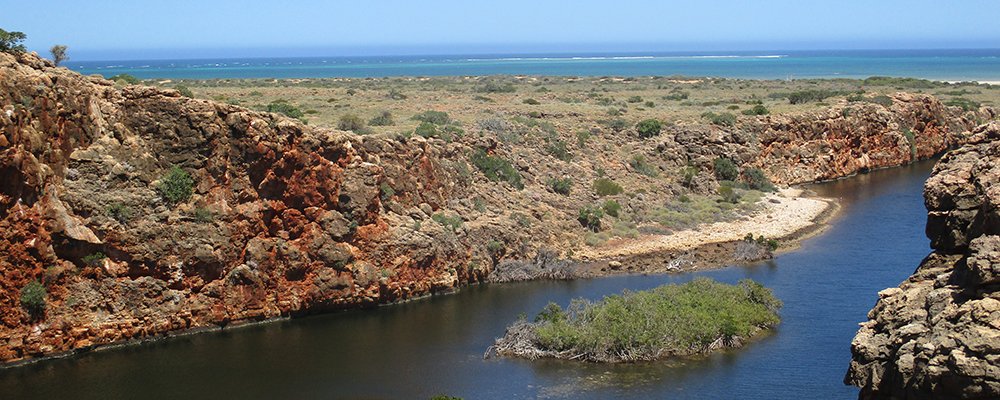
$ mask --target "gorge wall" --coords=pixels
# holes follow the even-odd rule
[[[977,129],[965,145],[948,153],[936,166],[925,186],[924,195],[928,212],[927,233],[934,251],[922,262],[913,275],[898,287],[883,290],[852,343],[853,359],[844,382],[861,387],[861,399],[1000,399],[1000,124],[993,122]]]
[[[288,118],[210,101],[183,97],[174,90],[116,84],[98,77],[84,77],[29,54],[0,54],[0,362],[12,362],[178,331],[208,328],[333,309],[391,303],[486,280],[504,260],[552,258],[546,247],[563,256],[559,243],[571,240],[577,205],[592,201],[588,192],[564,198],[546,191],[545,178],[561,167],[528,146],[505,145],[488,135],[470,136],[455,142],[417,138],[400,139],[313,128]],[[835,178],[870,169],[900,165],[935,155],[962,141],[972,122],[930,96],[897,94],[889,108],[878,104],[840,105],[821,112],[745,119],[735,127],[684,126],[643,142],[664,163],[701,165],[707,177],[712,159],[723,155],[764,169],[775,182],[787,184]],[[512,160],[525,177],[525,190],[488,180],[468,162],[475,148]],[[192,197],[176,205],[164,200],[156,188],[174,165],[189,173],[195,183]],[[22,305],[22,290],[37,280],[45,289],[45,309],[32,313]],[[589,160],[580,160],[573,168],[593,170]],[[549,214],[566,215],[544,224]]]

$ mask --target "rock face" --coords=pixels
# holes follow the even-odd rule
[[[100,77],[84,77],[29,54],[0,54],[0,362],[11,362],[181,330],[201,329],[338,308],[370,306],[421,296],[485,280],[500,266],[515,266],[497,277],[517,277],[515,260],[534,260],[538,270],[557,265],[563,272],[564,243],[580,243],[575,213],[581,204],[594,201],[587,192],[563,197],[544,190],[554,164],[536,158],[538,149],[505,147],[489,137],[470,137],[455,143],[420,138],[398,139],[311,128],[291,119],[204,100],[186,98],[173,90],[117,85]],[[663,159],[681,166],[693,161],[707,164],[720,155],[763,167],[778,182],[791,183],[833,178],[872,168],[899,165],[940,152],[961,138],[965,125],[953,122],[951,111],[929,96],[896,95],[891,109],[876,105],[852,106],[863,111],[764,117],[725,131],[717,127],[689,127],[654,143]],[[529,188],[522,191],[484,178],[468,161],[474,147],[514,160]],[[194,195],[176,205],[166,202],[157,189],[173,165],[191,174]],[[47,289],[45,309],[31,316],[21,304],[21,289],[37,280]],[[581,160],[569,172],[596,170]],[[913,143],[908,142],[902,128],[917,133]]]
[[[860,399],[1000,399],[1000,124],[992,122],[977,129],[966,145],[950,152],[939,162],[925,186],[925,202],[928,209],[927,234],[934,250],[922,263],[911,277],[897,288],[886,289],[879,293],[880,299],[869,314],[852,343],[853,359],[844,382],[861,387]]]

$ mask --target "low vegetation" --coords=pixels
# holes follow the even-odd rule
[[[653,137],[659,135],[662,129],[662,124],[659,120],[655,119],[647,119],[639,122],[636,126],[636,130],[641,138],[648,138]]]
[[[573,299],[566,310],[557,304],[549,303],[532,322],[522,319],[510,326],[503,337],[498,338],[488,354],[535,359],[545,357],[597,362],[635,362],[698,354],[722,348],[739,347],[762,331],[776,326],[780,321],[778,311],[782,305],[769,289],[747,278],[734,285],[720,283],[707,278],[697,278],[687,283],[666,285],[645,291],[626,291],[620,295],[613,295],[596,302],[583,299]]]
[[[22,307],[29,315],[33,319],[40,319],[44,314],[46,306],[46,301],[47,293],[43,284],[37,280],[33,280],[23,287],[20,291],[20,303]]]
[[[623,190],[622,186],[612,180],[608,178],[603,177],[595,180],[592,185],[595,192],[600,196],[607,196],[621,194]]]
[[[193,194],[194,180],[186,171],[175,165],[170,168],[165,176],[161,178],[156,188],[158,192],[164,200],[171,204],[177,204],[187,201]]]
[[[518,189],[523,189],[524,187],[520,173],[513,167],[509,161],[487,154],[485,150],[479,149],[471,156],[471,163],[475,166],[491,181],[503,181]]]

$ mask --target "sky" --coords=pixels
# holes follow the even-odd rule
[[[524,0],[490,1],[463,0],[243,1],[231,0],[109,1],[0,0],[0,29],[26,32],[28,48],[45,55],[53,44],[68,44],[73,61],[182,58],[441,54],[616,52],[763,50],[1000,48],[1000,0],[968,0],[957,2],[934,0],[735,0],[666,1]]]

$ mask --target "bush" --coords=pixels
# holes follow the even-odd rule
[[[194,180],[189,174],[178,166],[174,165],[169,170],[166,176],[160,179],[159,183],[156,188],[160,195],[168,202],[172,204],[177,204],[186,201],[192,196],[194,187]]]
[[[743,171],[743,176],[748,188],[753,190],[768,191],[775,191],[776,189],[761,169],[757,168],[748,168]]]
[[[511,93],[515,92],[514,86],[510,83],[501,83],[493,81],[489,81],[482,85],[478,86],[474,89],[476,92],[485,93]]]
[[[616,195],[623,192],[623,188],[618,184],[610,179],[602,177],[595,180],[592,186],[596,193],[600,196]]]
[[[176,90],[184,97],[193,98],[195,97],[192,91],[187,87],[183,85],[178,85],[173,88]]]
[[[786,96],[790,104],[800,104],[810,102],[818,102],[830,97],[849,94],[849,92],[841,91],[835,91],[823,89],[808,89],[810,90],[805,90],[788,93]]]
[[[304,113],[300,109],[284,100],[276,100],[267,105],[266,110],[267,112],[276,113],[282,114],[289,117],[299,119],[303,117]]]
[[[620,295],[607,296],[597,302],[574,298],[566,310],[552,304],[545,307],[533,323],[519,321],[507,330],[508,335],[496,341],[495,348],[499,354],[516,356],[570,358],[583,361],[615,362],[653,360],[671,356],[682,356],[703,353],[719,347],[737,347],[763,330],[776,326],[781,321],[777,313],[782,306],[771,290],[747,278],[734,285],[720,283],[708,278],[697,278],[684,284],[671,284],[644,291],[626,291]]]
[[[565,161],[569,161],[572,159],[572,155],[569,152],[566,143],[560,139],[555,138],[548,141],[546,149],[549,154],[560,160]]]
[[[392,100],[404,100],[408,98],[406,95],[402,93],[395,89],[392,89],[387,95],[388,98]]]
[[[628,98],[626,100],[627,103],[639,103],[643,102],[643,100],[641,96],[636,95]]]
[[[101,252],[97,252],[90,254],[81,258],[81,261],[84,265],[93,267],[100,266],[107,257],[106,255]]]
[[[761,104],[755,104],[752,108],[742,111],[742,114],[747,115],[765,115],[769,114],[769,110]]]
[[[471,163],[475,166],[485,175],[488,180],[495,181],[502,181],[507,182],[517,189],[524,189],[521,176],[516,169],[512,166],[510,162],[501,158],[488,155],[483,149],[479,149],[471,156]]]
[[[733,181],[737,179],[739,175],[739,169],[733,161],[727,158],[719,157],[713,161],[714,173],[717,179],[721,181]]]
[[[737,118],[734,114],[726,112],[719,113],[717,114],[713,112],[706,112],[702,114],[702,117],[706,119],[711,123],[715,125],[724,126],[730,127],[735,125],[737,121]]]
[[[578,216],[578,220],[584,227],[598,233],[601,227],[601,219],[604,213],[599,207],[594,207],[588,206],[579,210]]]
[[[628,123],[624,119],[618,118],[602,121],[600,123],[615,132],[620,132],[624,130],[628,127]]]
[[[141,81],[135,77],[129,74],[125,74],[121,74],[115,75],[109,78],[109,80],[126,84],[137,84]]]
[[[370,120],[368,124],[372,126],[389,126],[394,125],[394,121],[391,112],[387,111],[382,111],[377,115]]]
[[[439,137],[439,133],[435,124],[427,122],[423,122],[416,128],[415,128],[413,133],[419,136],[427,138],[434,138]]]
[[[50,52],[53,58],[53,63],[57,66],[69,58],[66,54],[68,47],[65,45],[55,45],[50,48]]]
[[[9,32],[0,28],[0,52],[16,53],[25,52],[27,48],[23,45],[23,41],[26,39],[26,35],[22,32],[14,31]]]
[[[964,98],[957,98],[949,99],[943,103],[948,106],[958,107],[965,111],[970,111],[977,110],[981,105],[980,103]]]
[[[567,177],[565,178],[554,178],[549,181],[549,185],[554,192],[560,194],[564,195],[568,195],[571,193],[572,179]]]
[[[351,131],[356,133],[360,133],[364,131],[365,127],[365,123],[359,116],[352,114],[346,114],[341,116],[338,120],[337,128],[344,131]]]
[[[538,105],[541,103],[537,100],[532,98],[528,98],[528,99],[523,100],[523,103],[529,105]]]
[[[889,107],[893,105],[893,100],[891,97],[884,95],[878,95],[868,100],[869,102],[881,105],[884,107]]]
[[[133,210],[129,207],[121,203],[116,202],[108,206],[106,210],[109,217],[124,225],[133,217]]]
[[[724,202],[735,204],[739,202],[741,196],[734,190],[732,186],[726,185],[721,185],[718,189],[718,193],[721,197]]]
[[[673,92],[669,94],[662,97],[665,100],[676,101],[685,100],[689,98],[689,94],[690,93],[677,91],[678,92]]]
[[[620,216],[621,205],[617,201],[613,200],[607,200],[602,204],[602,208],[606,214],[616,218]]]
[[[459,229],[464,223],[463,219],[457,215],[452,216],[448,216],[442,213],[437,213],[432,216],[432,220],[440,224],[444,227],[447,228],[453,232]]]
[[[643,175],[651,177],[657,177],[659,173],[658,169],[654,166],[648,163],[643,155],[635,155],[629,162],[630,166],[637,172]]]
[[[20,291],[20,304],[29,314],[33,319],[37,319],[43,316],[46,306],[46,301],[47,293],[45,287],[37,280],[33,280],[23,287]]]
[[[682,185],[689,188],[693,186],[694,180],[697,176],[699,172],[698,168],[693,166],[687,166],[682,169]]]
[[[660,121],[655,119],[647,119],[640,122],[636,125],[636,129],[638,133],[640,138],[649,138],[654,136],[659,135],[662,129],[662,125]]]
[[[411,118],[414,120],[430,123],[438,125],[445,125],[451,122],[450,118],[446,112],[436,111],[430,110],[415,115]]]

